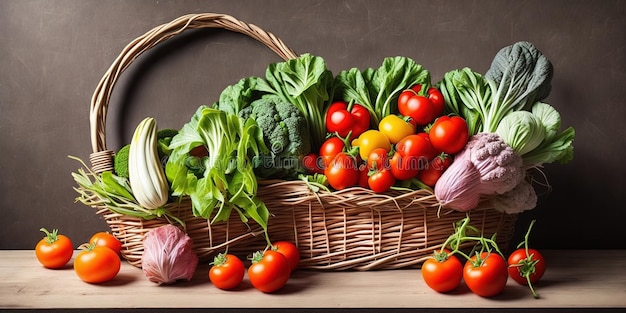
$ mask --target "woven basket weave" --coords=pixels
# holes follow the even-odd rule
[[[266,204],[271,214],[267,230],[271,240],[291,240],[298,246],[301,254],[300,268],[328,270],[354,269],[358,270],[391,269],[418,266],[438,248],[452,232],[454,223],[465,217],[465,213],[453,211],[439,211],[439,205],[431,190],[417,190],[410,192],[393,191],[381,195],[362,188],[354,188],[333,192],[314,192],[302,181],[260,180],[257,194]],[[278,38],[254,25],[244,23],[228,15],[206,13],[186,15],[154,28],[127,45],[116,59],[99,83],[92,98],[90,116],[92,151],[90,159],[93,172],[113,171],[113,152],[106,148],[105,130],[107,109],[114,85],[125,69],[141,54],[163,41],[188,29],[205,28],[220,28],[244,34],[264,44],[285,60],[295,58],[296,54]],[[230,253],[247,255],[266,246],[261,228],[254,223],[243,224],[236,213],[228,221],[210,224],[208,220],[192,216],[191,201],[185,197],[176,202],[166,204],[166,209],[186,223],[185,230],[193,240],[194,250],[202,261],[206,261],[227,248]],[[130,263],[140,267],[143,250],[142,237],[151,229],[169,223],[165,218],[147,220],[115,213],[102,206],[94,198],[93,205],[110,226],[112,232],[123,244],[122,256]],[[478,207],[470,212],[471,223],[489,237],[496,232],[499,245],[505,248],[513,233],[516,216],[504,214],[492,209]]]

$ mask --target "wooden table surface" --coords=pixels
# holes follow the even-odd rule
[[[425,285],[418,269],[359,272],[350,271],[342,272],[295,271],[285,287],[275,294],[263,294],[252,287],[246,277],[239,290],[223,291],[213,286],[207,278],[208,264],[200,264],[197,273],[190,282],[180,282],[167,286],[159,286],[148,281],[141,270],[123,262],[120,273],[114,280],[101,284],[90,284],[82,282],[75,274],[70,263],[64,269],[52,270],[43,268],[37,261],[33,250],[2,250],[0,254],[0,309],[58,308],[73,309],[98,308],[266,308],[287,307],[310,308],[548,308],[626,308],[626,250],[592,250],[588,251],[556,250],[544,251],[548,268],[544,277],[535,287],[541,299],[534,299],[526,287],[520,286],[510,279],[504,293],[492,298],[482,298],[473,294],[463,285],[453,293],[441,294],[434,292]]]

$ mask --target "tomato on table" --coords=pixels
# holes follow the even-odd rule
[[[217,288],[225,290],[233,289],[239,286],[243,280],[245,273],[245,267],[242,261],[236,255],[220,253],[215,257],[208,274],[210,280]]]
[[[122,247],[122,243],[113,235],[107,232],[97,232],[89,239],[89,244],[94,244],[97,246],[103,246],[108,247],[117,253],[120,253]]]
[[[100,283],[112,280],[119,272],[121,265],[121,261],[119,255],[114,251],[108,247],[91,245],[79,252],[74,261],[74,268],[75,272],[80,279],[88,283]]]
[[[460,285],[463,275],[463,265],[455,255],[451,255],[447,250],[443,252],[435,251],[433,256],[424,262],[421,269],[422,276],[426,284],[432,289],[438,292],[443,293],[449,292],[455,289]]]
[[[299,251],[295,244],[291,242],[287,241],[278,241],[272,244],[272,250],[276,251],[282,254],[286,257],[289,262],[290,266],[290,271],[292,272],[296,269],[299,264],[300,260],[300,256]]]
[[[265,293],[272,293],[282,288],[287,282],[291,273],[291,265],[285,256],[280,252],[269,249],[264,252],[254,252],[252,260],[252,264],[248,269],[248,277],[252,285],[257,289]]]
[[[51,233],[45,228],[41,228],[40,231],[44,232],[46,236],[38,242],[35,248],[35,253],[38,260],[44,267],[52,269],[57,269],[66,265],[72,257],[74,250],[71,240],[66,236],[58,233],[58,229],[54,229]]]
[[[545,272],[546,266],[545,258],[543,256],[538,250],[529,248],[527,252],[525,248],[519,248],[511,253],[508,259],[509,268],[508,269],[510,277],[518,283],[522,285],[529,285],[529,282],[534,283],[540,280],[543,276]],[[528,275],[528,278],[525,276]]]
[[[476,294],[483,297],[491,297],[500,294],[505,288],[509,276],[506,260],[500,254],[489,252],[481,252],[471,257],[464,266],[463,273],[463,278],[466,284],[471,291]]]

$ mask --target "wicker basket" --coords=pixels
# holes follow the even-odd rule
[[[354,269],[358,270],[391,269],[418,266],[438,248],[452,232],[454,223],[467,215],[454,211],[439,211],[439,205],[432,192],[428,190],[379,194],[362,188],[352,188],[335,192],[312,192],[306,183],[299,181],[259,181],[258,195],[266,204],[271,213],[267,231],[272,240],[291,240],[299,247],[301,255],[301,268],[328,270]],[[113,86],[124,70],[141,54],[159,43],[188,29],[203,28],[220,28],[244,34],[263,43],[286,61],[297,55],[271,33],[223,14],[205,13],[184,16],[150,30],[127,45],[102,78],[92,98],[90,119],[92,148],[93,152],[90,156],[92,170],[97,173],[113,169],[113,152],[106,148],[105,132],[106,114]],[[246,226],[235,213],[229,221],[210,224],[207,220],[192,216],[191,202],[187,197],[166,205],[166,209],[186,223],[185,230],[194,242],[194,249],[201,260],[206,261],[228,247],[228,252],[247,255],[266,246],[261,228],[253,222]],[[146,220],[115,213],[99,205],[93,205],[109,225],[113,234],[123,242],[123,257],[133,265],[140,266],[143,249],[142,240],[147,231],[170,222],[163,218]],[[471,211],[472,225],[480,229],[486,237],[496,233],[500,247],[505,247],[513,234],[516,216],[504,214],[492,209],[479,207]]]

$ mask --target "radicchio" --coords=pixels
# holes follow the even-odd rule
[[[192,241],[189,236],[174,225],[167,224],[151,230],[146,234],[143,242],[142,269],[147,278],[152,282],[159,284],[170,284],[183,279],[189,281],[195,273],[198,262],[198,257],[192,250]]]

